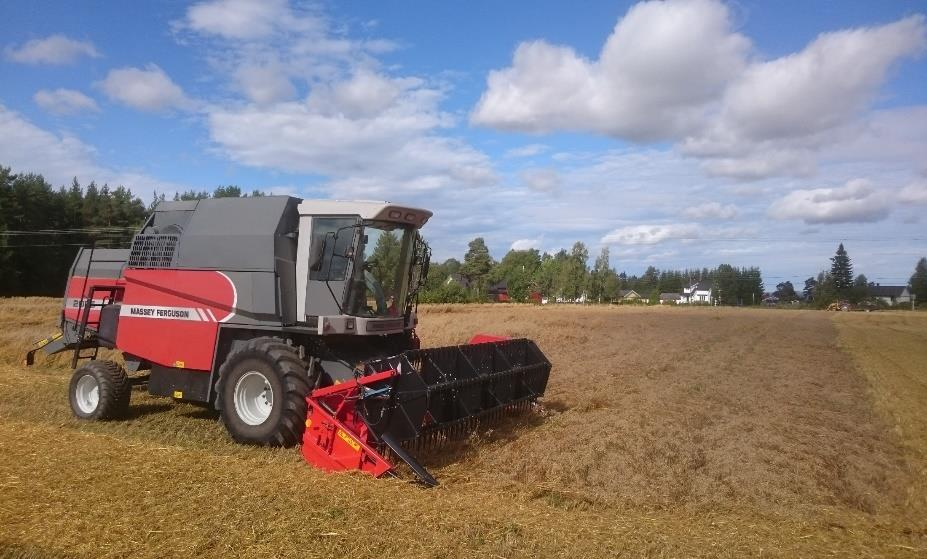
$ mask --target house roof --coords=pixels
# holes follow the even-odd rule
[[[677,293],[661,293],[660,296],[660,300],[678,300],[682,298],[681,294]]]
[[[619,290],[618,293],[619,297],[624,298],[625,298],[633,294],[634,295],[638,297],[642,297],[636,291],[632,289],[633,290]]]
[[[504,279],[489,287],[488,290],[489,294],[507,293],[507,280]]]
[[[872,285],[868,287],[868,292],[870,296],[881,297],[897,297],[902,296],[907,288],[907,286],[884,286],[878,285],[872,286]]]
[[[453,282],[464,288],[469,288],[470,284],[469,280],[465,277],[458,273],[454,273],[449,275],[445,283],[448,284]]]

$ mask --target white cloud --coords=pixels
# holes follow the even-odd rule
[[[601,244],[624,246],[628,254],[649,251],[646,247],[657,244],[675,242],[681,243],[693,247],[698,240],[703,250],[711,244],[712,249],[705,249],[713,252],[718,249],[710,243],[726,241],[740,241],[756,237],[757,229],[753,227],[709,227],[696,223],[671,223],[629,225],[614,229],[601,238]],[[690,247],[689,252],[694,252]]]
[[[717,202],[707,202],[702,204],[686,208],[682,212],[683,215],[691,219],[702,220],[710,219],[721,220],[729,220],[735,218],[738,214],[737,208],[732,204],[723,205]]]
[[[529,188],[535,191],[548,193],[555,192],[561,186],[561,177],[557,170],[552,168],[533,168],[522,171],[520,175],[522,182]]]
[[[863,179],[853,179],[841,187],[795,190],[772,204],[768,214],[775,219],[799,219],[808,224],[827,223],[861,223],[878,221],[887,217],[890,212],[889,198],[885,193],[874,188],[870,180]]]
[[[305,101],[260,105],[213,107],[207,111],[211,137],[225,154],[242,164],[289,171],[329,175],[343,189],[372,192],[391,189],[399,183],[403,189],[415,191],[430,190],[450,185],[464,186],[484,184],[494,181],[494,174],[485,155],[456,140],[434,134],[452,121],[451,117],[437,109],[441,94],[418,79],[387,77],[362,71],[348,79],[320,86]]]
[[[703,131],[687,137],[681,144],[683,153],[707,159],[704,168],[711,174],[743,179],[753,179],[776,175],[808,176],[816,172],[816,156],[819,151],[840,141],[868,107],[892,66],[901,59],[919,54],[927,43],[923,15],[914,15],[887,25],[822,34],[800,52],[769,61],[752,63],[728,88],[720,102],[720,109]]]
[[[702,227],[696,224],[647,224],[626,226],[614,230],[608,233],[601,239],[601,243],[606,244],[629,245],[651,245],[672,240],[693,240],[699,238],[703,232]]]
[[[923,15],[914,15],[887,25],[822,34],[801,52],[770,61],[753,64],[732,84],[725,94],[722,119],[749,139],[764,139],[812,135],[847,122],[865,108],[885,78],[886,73],[894,62],[923,51],[926,41]]]
[[[72,63],[82,56],[95,57],[100,57],[100,54],[91,42],[74,40],[60,34],[56,34],[45,38],[30,40],[18,48],[10,46],[5,49],[6,56],[12,61],[28,64],[44,64],[59,65]]]
[[[922,178],[907,185],[901,190],[898,197],[901,202],[913,204],[927,204],[927,179]]]
[[[295,88],[279,64],[267,64],[263,65],[253,64],[245,64],[238,68],[235,74],[236,79],[241,89],[250,100],[259,104],[265,104],[293,99],[295,92]]]
[[[800,51],[771,60],[763,60],[747,38],[735,32],[727,5],[718,0],[669,0],[637,3],[620,19],[596,59],[586,59],[567,46],[553,45],[542,40],[522,43],[517,47],[510,67],[490,72],[487,87],[471,115],[472,123],[501,129],[532,132],[583,131],[636,141],[667,140],[676,142],[683,153],[704,160],[703,169],[710,175],[752,180],[775,176],[807,177],[817,172],[820,152],[854,136],[848,130],[868,109],[890,71],[899,61],[922,53],[927,43],[924,15],[913,15],[889,24],[822,34]]]
[[[499,196],[491,190],[498,178],[488,156],[447,131],[457,125],[456,115],[439,109],[449,86],[443,79],[430,80],[399,74],[396,66],[386,67],[376,57],[399,47],[395,42],[378,38],[352,38],[349,25],[334,24],[315,3],[275,1],[251,4],[237,0],[201,1],[188,9],[183,19],[172,24],[180,42],[203,49],[215,77],[229,79],[233,95],[202,106],[214,151],[239,164],[275,172],[302,173],[320,177],[311,194],[345,198],[375,198],[424,204],[443,215],[447,221],[429,226],[429,238],[452,248],[465,236],[501,227],[493,212]],[[358,21],[364,36],[371,28]]]
[[[84,185],[95,180],[98,184],[123,185],[147,201],[154,191],[171,194],[176,191],[187,190],[185,186],[159,180],[146,174],[133,171],[110,168],[98,163],[96,150],[75,137],[65,134],[56,134],[40,128],[17,113],[0,104],[0,160],[16,172],[42,174],[49,183],[56,186],[69,184],[74,176]]]
[[[717,99],[729,81],[742,72],[750,45],[748,39],[733,31],[727,7],[716,0],[669,0],[665,2],[643,2],[633,6],[617,24],[596,60],[587,60],[570,48],[537,41],[519,44],[511,67],[489,73],[487,88],[471,116],[473,123],[504,129],[537,132],[556,130],[581,130],[640,140],[674,137],[691,128],[707,104]]]
[[[308,101],[310,108],[327,115],[342,115],[350,119],[361,119],[375,117],[389,110],[400,102],[407,103],[409,99],[400,100],[400,95],[407,94],[421,101],[420,107],[428,106],[428,112],[434,113],[436,102],[440,94],[437,90],[426,88],[421,80],[413,78],[390,78],[365,69],[359,69],[349,79],[320,85],[313,89]],[[404,109],[413,113],[418,112],[418,107],[410,105]]]
[[[200,33],[217,35],[227,39],[248,40],[264,38],[274,33],[277,28],[305,24],[305,20],[300,20],[295,17],[285,0],[213,0],[192,5],[188,8],[184,24],[191,29]]]
[[[40,90],[35,93],[33,97],[34,102],[45,111],[60,115],[73,114],[85,111],[94,112],[99,112],[99,108],[96,102],[91,98],[79,91],[75,90],[58,88],[54,90]]]
[[[541,245],[541,239],[518,239],[511,243],[510,250],[519,251],[524,251],[534,249],[539,249]]]
[[[511,149],[505,152],[505,157],[510,158],[532,157],[545,152],[550,149],[548,145],[533,143],[535,144],[529,144]]]
[[[139,110],[150,111],[156,111],[177,108],[190,108],[193,104],[185,95],[182,89],[157,65],[150,64],[144,69],[127,67],[110,70],[106,78],[97,84],[109,98]]]
[[[701,167],[709,176],[734,178],[744,181],[752,181],[774,176],[808,177],[814,175],[818,169],[816,160],[813,154],[807,150],[767,146],[763,148],[757,145],[752,153],[725,157],[714,157],[703,161]]]
[[[874,161],[886,161],[907,163],[917,170],[927,171],[927,162],[922,154],[927,153],[927,105],[875,110],[835,133],[835,141],[823,147],[821,151],[822,159],[844,162]]]
[[[346,26],[334,26],[323,14],[318,6],[302,2],[291,5],[285,0],[210,0],[192,5],[181,20],[173,22],[172,26],[185,43],[202,44],[201,38],[213,39],[205,45],[213,48],[208,60],[219,72],[234,77],[234,83],[253,101],[266,103],[271,96],[275,100],[290,99],[290,87],[299,87],[303,81],[309,87],[344,77],[344,67],[375,67],[379,65],[374,56],[395,50],[397,46],[393,41],[373,38],[356,40],[348,38]],[[264,91],[259,88],[257,68],[273,81]]]

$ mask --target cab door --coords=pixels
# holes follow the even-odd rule
[[[319,265],[309,271],[306,295],[306,317],[312,317],[345,314],[344,308],[347,292],[351,283],[355,261],[354,251],[359,230],[357,217],[319,217],[313,216],[311,220],[311,243],[325,244]]]

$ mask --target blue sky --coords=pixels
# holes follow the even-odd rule
[[[4,3],[0,8],[6,31],[0,52],[0,164],[43,175],[56,185],[78,180],[124,184],[147,201],[154,193],[230,184],[305,197],[387,199],[430,208],[436,215],[425,230],[437,258],[460,257],[472,237],[484,236],[497,259],[512,247],[553,251],[583,240],[594,254],[607,245],[615,268],[637,274],[650,265],[666,268],[759,265],[769,288],[784,278],[796,282],[825,268],[839,241],[844,241],[858,271],[883,284],[903,283],[927,248],[927,20],[927,3],[906,1],[854,2],[671,0],[664,2],[587,2],[579,7],[561,2],[312,2],[211,0],[193,3]]]

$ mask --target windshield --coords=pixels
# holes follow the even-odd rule
[[[367,222],[363,225],[355,257],[355,280],[348,304],[349,313],[356,316],[383,317],[402,315],[408,287],[408,274],[410,266],[411,248],[414,232],[411,227],[385,222]]]

